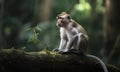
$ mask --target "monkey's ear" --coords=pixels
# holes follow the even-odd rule
[[[63,15],[68,14],[65,12],[60,13]]]
[[[59,15],[55,18],[58,19],[59,19]]]
[[[58,16],[55,18],[58,19]]]
[[[71,19],[71,17],[69,16],[67,16],[67,19]]]

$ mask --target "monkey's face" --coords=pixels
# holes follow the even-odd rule
[[[70,21],[71,18],[70,17],[67,13],[63,13],[63,12],[57,16],[57,26],[60,27],[66,27]]]

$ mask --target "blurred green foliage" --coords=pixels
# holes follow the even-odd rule
[[[47,20],[41,21],[40,19],[36,19],[39,20],[35,26],[33,27],[31,26],[35,18],[35,9],[36,2],[34,2],[38,0],[4,0],[4,16],[3,20],[4,22],[3,27],[4,31],[3,32],[6,42],[6,48],[13,48],[11,47],[18,48],[26,48],[23,50],[30,51],[37,51],[47,48],[50,50],[51,50],[54,48],[58,48],[59,43],[60,39],[59,34],[59,30],[56,26],[56,17],[59,13],[64,11],[69,13],[72,17],[72,18],[83,26],[86,30],[88,34],[90,39],[89,42],[89,49],[92,53],[98,55],[103,48],[102,43],[103,43],[102,36],[102,29],[103,21],[104,7],[103,5],[104,1],[102,0],[97,0],[95,9],[94,13],[91,13],[93,9],[89,0],[52,0],[50,14],[50,18]],[[45,1],[43,0],[39,1],[38,2],[39,6],[43,8],[44,11],[43,3]],[[37,12],[39,13],[43,12],[40,10],[41,11]],[[37,14],[38,16],[40,15],[38,14]],[[41,18],[44,16],[40,17]],[[39,9],[39,7],[37,8]]]

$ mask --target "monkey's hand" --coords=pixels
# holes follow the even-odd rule
[[[51,51],[62,53],[63,52],[68,52],[63,49],[62,51],[62,49],[60,50],[59,48],[56,48]]]
[[[59,51],[58,48],[56,48],[51,51],[58,52]]]

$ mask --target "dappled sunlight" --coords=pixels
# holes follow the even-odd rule
[[[85,1],[87,0],[80,0],[80,3],[75,5],[76,10],[83,11],[90,11],[91,9],[91,7],[89,3],[87,2]]]

